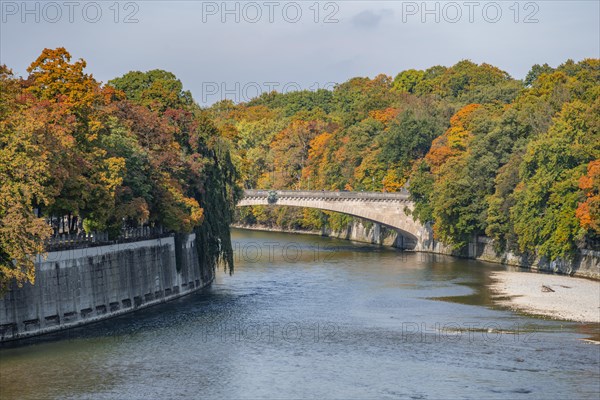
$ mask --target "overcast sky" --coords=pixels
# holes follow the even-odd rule
[[[435,65],[452,65],[462,59],[493,64],[507,71],[515,78],[524,78],[531,65],[547,63],[554,67],[569,59],[600,58],[600,1],[546,1],[524,2],[506,1],[441,2],[365,1],[304,2],[272,1],[243,2],[157,1],[118,2],[110,1],[37,2],[1,1],[0,62],[8,65],[18,75],[26,75],[26,68],[44,48],[65,47],[76,58],[84,58],[88,63],[88,71],[103,82],[132,70],[166,69],[175,73],[200,104],[210,104],[224,97],[236,100],[246,100],[261,90],[327,87],[331,82],[342,82],[354,76],[374,76],[380,73],[392,75],[409,68],[423,69]]]

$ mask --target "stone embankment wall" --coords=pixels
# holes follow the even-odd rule
[[[435,240],[431,226],[425,225],[418,234],[417,246],[413,249],[416,251],[450,255],[515,266],[536,270],[584,277],[596,279],[600,279],[600,252],[589,250],[581,250],[573,260],[556,260],[552,261],[545,258],[532,255],[515,254],[510,252],[496,252],[492,241],[488,238],[482,237],[474,238],[462,252],[457,252],[443,243]],[[285,230],[257,225],[248,226],[234,225],[239,228],[247,229],[311,234],[400,248],[404,248],[404,242],[396,230],[388,228],[378,223],[366,223],[356,220],[344,230],[334,231],[327,229],[316,231],[299,231]]]
[[[333,230],[327,227],[320,230],[304,230],[284,229],[256,224],[252,225],[232,224],[233,228],[254,230],[276,232],[306,234],[336,238],[358,242],[374,244],[392,247],[403,248],[403,243],[402,238],[397,231],[377,223],[373,223],[365,224],[359,221],[355,221],[348,225],[346,229],[340,230]]]
[[[534,254],[517,254],[510,252],[496,252],[493,242],[488,238],[480,237],[469,244],[469,257],[480,260],[522,267],[540,271],[557,273],[600,280],[600,252],[586,249],[579,250],[573,259],[569,260],[557,259],[559,260],[550,260],[545,257],[541,257]]]
[[[100,320],[166,301],[193,292],[211,283],[214,277],[213,266],[199,265],[195,234],[178,237],[169,236],[164,238],[95,247],[49,252],[44,260],[39,255],[36,264],[36,281],[34,285],[26,284],[20,288],[13,286],[0,300],[0,342],[56,331]]]

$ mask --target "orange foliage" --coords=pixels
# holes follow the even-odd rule
[[[480,104],[469,104],[457,111],[455,115],[451,117],[450,122],[451,126],[459,126],[464,127],[467,122],[469,121],[471,114],[481,106]]]
[[[425,157],[433,172],[436,172],[449,158],[457,156],[463,153],[466,149],[472,137],[468,127],[471,116],[480,106],[479,104],[470,104],[459,110],[450,120],[450,128],[444,134],[433,141],[431,149]]]
[[[311,140],[309,145],[308,156],[308,165],[303,169],[302,174],[302,178],[306,179],[315,175],[319,175],[320,171],[317,169],[324,164],[318,161],[323,160],[329,142],[333,133],[325,132],[320,134]],[[318,182],[314,182],[315,185]]]
[[[579,204],[579,206],[576,211],[576,215],[582,228],[593,230],[600,233],[600,159],[588,163],[587,174],[581,177],[579,181],[579,188],[585,192],[587,198],[585,202]]]
[[[76,107],[85,106],[91,106],[99,100],[103,101],[100,86],[92,76],[84,73],[86,62],[81,59],[71,64],[71,54],[63,47],[55,49],[44,49],[41,55],[26,69],[30,74],[28,81],[32,84],[27,90],[39,96],[38,98],[56,102],[61,101]],[[110,90],[109,97],[116,92]]]
[[[332,136],[332,134],[328,132],[324,132],[316,137],[310,141],[309,159],[317,158],[324,153],[323,152],[327,146]]]
[[[370,112],[369,115],[372,118],[386,125],[397,117],[400,112],[400,109],[390,107],[382,110],[375,110]]]

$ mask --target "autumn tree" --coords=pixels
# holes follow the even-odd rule
[[[51,156],[44,145],[49,142],[48,129],[43,120],[45,105],[39,103],[31,96],[20,96],[21,90],[19,81],[13,77],[12,72],[4,64],[0,68],[0,141],[0,192],[0,292],[1,294],[14,279],[20,286],[25,282],[35,283],[35,267],[34,263],[36,255],[44,253],[44,240],[50,236],[51,229],[35,210],[42,204],[51,202],[51,193],[46,186],[51,173],[50,162]]]
[[[304,184],[301,179],[303,169],[307,163],[311,141],[318,135],[332,128],[322,121],[310,121],[296,120],[291,122],[289,126],[277,134],[274,138],[271,147],[273,155],[274,173],[272,177],[273,181],[272,183],[274,188],[293,188],[298,189],[305,188]]]
[[[34,282],[34,258],[44,253],[46,240],[51,233],[78,233],[82,225],[85,231],[107,231],[112,238],[119,236],[124,226],[159,225],[175,233],[197,232],[200,261],[212,266],[223,260],[232,268],[232,250],[228,229],[239,194],[237,173],[232,161],[230,144],[213,123],[209,114],[198,107],[173,74],[158,70],[130,75],[115,80],[115,86],[103,86],[85,71],[85,60],[74,61],[65,48],[47,49],[29,66],[27,79],[15,79],[7,67],[0,67],[0,234],[0,291],[13,282]]]
[[[582,228],[587,230],[596,237],[600,235],[600,159],[596,159],[587,165],[587,173],[579,179],[579,187],[585,194],[585,201],[579,203],[576,214]]]

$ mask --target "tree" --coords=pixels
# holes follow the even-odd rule
[[[128,99],[145,106],[157,112],[164,112],[169,108],[174,109],[187,108],[193,104],[191,93],[183,90],[183,84],[173,73],[158,69],[146,72],[132,71],[119,78],[112,79],[107,84],[124,92]]]
[[[595,160],[590,162],[587,167],[587,174],[581,177],[579,181],[579,188],[584,191],[586,197],[585,201],[580,203],[576,211],[576,215],[580,222],[581,227],[590,231],[596,236],[600,235],[600,159]]]
[[[417,86],[425,77],[425,72],[423,71],[413,69],[409,69],[398,74],[394,79],[393,85],[393,89],[399,92],[404,93],[414,93]]]
[[[423,159],[415,163],[411,175],[409,188],[410,198],[414,203],[414,209],[412,212],[413,218],[422,222],[423,223],[433,222],[434,218],[431,200],[433,192],[434,181],[434,177],[430,170],[430,168],[426,161]]]
[[[425,157],[426,164],[421,166],[415,171],[415,175],[411,180],[411,192],[414,185],[417,193],[413,197],[416,202],[416,215],[434,220],[434,233],[443,241],[459,248],[465,245],[473,233],[481,229],[480,216],[477,211],[480,207],[473,203],[480,189],[468,173],[470,146],[475,137],[473,131],[478,113],[484,111],[480,105],[473,104],[464,107],[451,118],[450,127],[443,135],[433,141],[431,149]],[[429,202],[430,206],[419,204],[425,201]],[[432,176],[428,177],[427,166]]]
[[[125,93],[110,86],[104,87],[85,71],[85,60],[71,61],[71,55],[63,48],[44,50],[28,69],[30,74],[26,80],[14,79],[8,67],[0,66],[0,180],[0,290],[14,280],[20,283],[34,280],[34,256],[44,252],[44,242],[53,231],[45,219],[62,221],[54,232],[77,232],[82,224],[85,231],[104,230],[113,238],[119,235],[124,225],[158,224],[176,233],[197,232],[200,261],[212,266],[223,259],[232,269],[232,251],[228,228],[239,193],[236,183],[238,178],[230,156],[230,147],[207,113],[200,110],[173,74],[157,70],[116,80],[134,101],[125,99]]]
[[[331,128],[327,124],[320,121],[313,121],[293,120],[287,128],[277,134],[271,144],[271,148],[273,153],[273,161],[276,169],[274,178],[273,187],[280,188],[285,188],[292,187],[297,189],[301,187],[302,170],[306,166],[311,141],[318,135]]]
[[[28,96],[18,99],[20,92],[20,85],[12,76],[12,72],[2,64],[0,68],[0,157],[0,238],[0,293],[6,290],[10,282],[14,280],[20,285],[26,282],[35,283],[35,255],[44,253],[44,241],[51,235],[51,229],[41,217],[35,211],[41,204],[50,202],[49,193],[45,186],[50,175],[49,154],[44,145],[47,141],[47,130],[43,120],[38,119],[38,108],[34,98]]]
[[[81,59],[71,64],[71,55],[65,48],[61,47],[56,49],[44,49],[41,55],[26,69],[30,74],[28,79],[29,83],[28,91],[41,100],[47,100],[51,102],[63,102],[71,106],[78,111],[83,111],[83,108],[92,106],[98,100],[99,86],[91,75],[85,74],[83,70],[87,65],[85,61]]]
[[[527,86],[531,86],[542,74],[546,73],[548,74],[554,72],[554,69],[550,67],[547,63],[542,65],[536,64],[532,66],[532,67],[526,76],[524,83]]]

